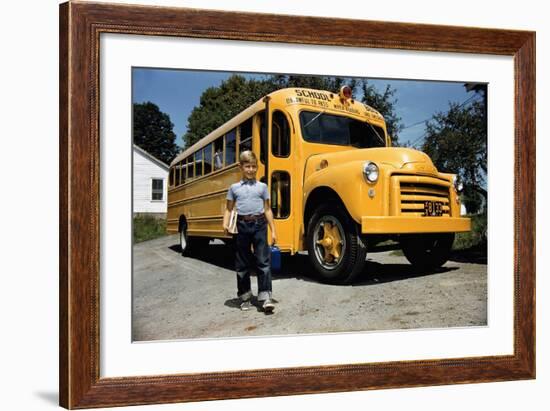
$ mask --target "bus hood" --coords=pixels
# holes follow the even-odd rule
[[[320,169],[321,161],[327,160],[329,167],[345,163],[356,161],[370,161],[374,162],[380,167],[386,166],[397,169],[416,171],[425,174],[437,174],[437,170],[428,155],[420,151],[408,148],[395,147],[384,147],[380,148],[357,149],[312,155],[308,160],[306,168],[308,175],[313,172]]]

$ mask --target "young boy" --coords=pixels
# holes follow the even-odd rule
[[[241,310],[250,310],[252,293],[251,289],[250,272],[257,266],[258,292],[258,300],[262,305],[264,312],[271,313],[275,308],[272,299],[272,284],[270,264],[270,251],[267,241],[267,224],[269,224],[273,245],[276,241],[276,233],[271,210],[267,185],[256,180],[257,166],[257,159],[254,153],[248,150],[241,153],[239,157],[239,162],[242,178],[238,183],[232,184],[228,191],[223,223],[226,234],[228,233],[231,210],[236,206],[237,214],[237,226],[238,232],[235,236],[236,246],[236,265],[238,294]],[[251,251],[251,244],[254,250],[254,256]]]

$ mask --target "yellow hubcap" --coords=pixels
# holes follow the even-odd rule
[[[317,241],[316,243],[322,246],[324,250],[324,260],[328,263],[337,262],[340,258],[342,250],[342,238],[339,230],[337,226],[330,222],[325,222],[323,226],[323,232],[324,230],[323,238]]]

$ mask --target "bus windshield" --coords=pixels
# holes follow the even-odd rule
[[[380,127],[371,124],[365,121],[361,121],[347,117],[329,114],[322,112],[301,111],[300,114],[300,121],[302,133],[304,140],[315,143],[351,146],[360,148],[385,147],[384,130]]]

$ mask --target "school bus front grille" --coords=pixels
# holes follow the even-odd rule
[[[426,202],[438,203],[442,204],[442,209],[443,217],[450,217],[450,203],[449,194],[450,182],[432,177],[418,176],[408,176],[393,176],[392,179],[394,196],[393,201],[394,206],[392,211],[394,215],[419,216],[423,216]]]

